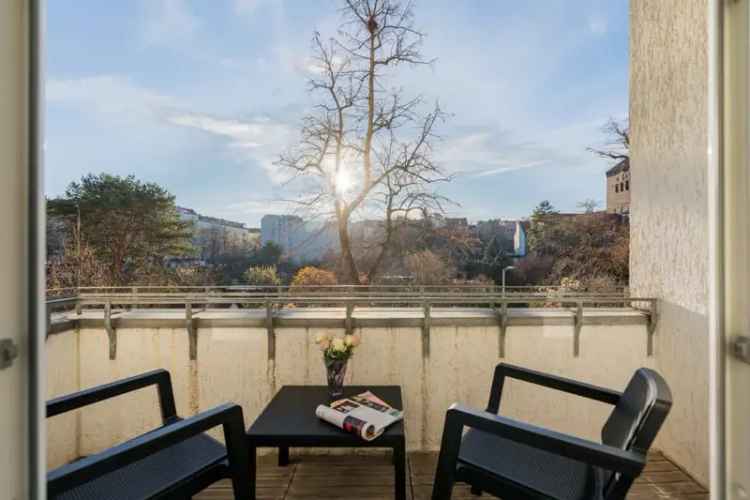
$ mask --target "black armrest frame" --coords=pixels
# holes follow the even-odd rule
[[[68,395],[62,396],[48,401],[46,405],[47,418],[71,411],[121,395],[153,385],[157,386],[159,401],[163,424],[167,424],[178,420],[175,404],[171,380],[169,372],[163,369],[158,369],[138,375],[84,390]]]
[[[154,431],[102,452],[50,471],[47,476],[48,495],[53,496],[132,463],[170,446],[202,433],[222,424],[225,437],[230,473],[236,498],[250,499],[250,486],[248,472],[250,464],[248,451],[245,441],[243,413],[241,407],[235,404],[225,404],[189,418],[173,422]]]
[[[450,498],[453,485],[456,479],[456,470],[464,427],[474,428],[497,436],[606,469],[634,477],[640,474],[646,463],[645,455],[602,444],[549,430],[497,415],[492,412],[479,411],[456,404],[449,409],[446,416],[432,499]]]
[[[617,404],[622,394],[621,392],[584,383],[574,380],[548,374],[500,362],[496,367],[493,378],[487,410],[489,413],[497,414],[499,410],[503,389],[506,377],[512,378],[584,397],[613,405]]]

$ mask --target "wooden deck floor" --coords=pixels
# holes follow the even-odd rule
[[[312,456],[292,457],[292,465],[281,468],[276,466],[274,457],[264,457],[259,460],[257,498],[265,500],[324,499],[393,499],[393,469],[387,456],[340,455],[336,456]],[[708,492],[659,453],[652,455],[644,472],[632,489],[628,499],[633,500],[668,499],[691,500],[708,500]],[[428,500],[431,494],[433,478],[437,458],[435,453],[409,453],[409,465],[408,496],[413,500]],[[194,498],[197,500],[231,500],[232,495],[230,483],[224,482],[216,485]],[[459,486],[454,491],[453,498],[478,498],[471,495],[467,487]],[[491,498],[486,494],[479,498]]]

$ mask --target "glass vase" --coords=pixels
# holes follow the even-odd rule
[[[323,358],[327,371],[328,390],[331,400],[340,399],[343,395],[343,387],[347,366],[347,360],[332,360]]]

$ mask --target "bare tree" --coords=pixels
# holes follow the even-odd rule
[[[594,213],[599,206],[599,202],[590,198],[588,198],[583,201],[577,203],[577,207],[581,209],[586,213]]]
[[[407,98],[402,89],[387,86],[401,66],[430,64],[419,52],[424,35],[414,27],[412,3],[395,0],[344,0],[341,24],[337,38],[324,39],[317,32],[313,39],[315,75],[309,82],[310,91],[318,98],[314,111],[303,119],[300,142],[280,157],[276,164],[294,173],[293,180],[300,182],[304,195],[298,202],[315,214],[333,217],[337,225],[345,283],[360,283],[362,278],[353,253],[349,230],[353,215],[358,212],[380,213],[384,220],[385,231],[379,254],[363,276],[368,280],[377,273],[389,246],[395,223],[425,210],[440,209],[444,200],[434,192],[431,185],[449,179],[433,160],[432,151],[436,126],[446,118],[438,104],[429,107],[422,96]]]
[[[629,124],[628,120],[618,121],[611,117],[602,128],[602,131],[608,139],[606,143],[600,148],[587,147],[587,150],[602,158],[618,161],[629,159],[629,149],[630,145],[629,134]]]

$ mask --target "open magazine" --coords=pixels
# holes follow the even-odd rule
[[[371,441],[375,439],[383,433],[387,427],[396,422],[403,419],[403,412],[393,408],[369,391],[355,396],[335,401],[329,405],[319,405],[316,409],[316,415],[323,420],[344,430],[359,436],[364,440]]]

